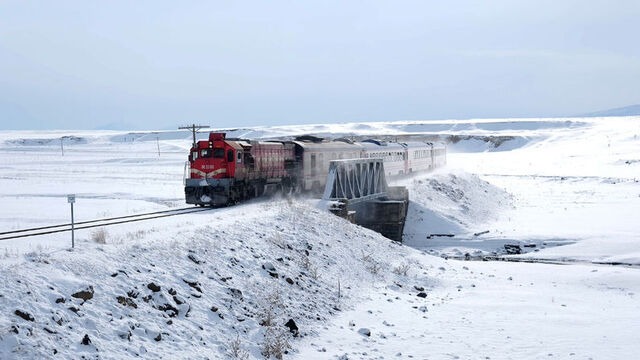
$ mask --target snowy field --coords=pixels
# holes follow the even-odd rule
[[[0,242],[0,359],[80,358],[115,359],[140,357],[174,359],[260,358],[335,359],[632,359],[640,352],[640,117],[601,118],[475,120],[290,126],[231,130],[230,136],[262,138],[310,133],[336,136],[430,134],[450,139],[447,168],[396,182],[409,188],[411,202],[403,246],[326,213],[309,199],[258,199],[239,206],[162,219],[105,227],[102,239],[95,230],[77,230],[74,250],[68,232]],[[70,222],[67,194],[76,194],[75,219],[79,221],[184,207],[182,181],[191,134],[187,132],[13,132],[0,132],[0,232]],[[537,262],[464,261],[465,256],[471,260],[487,256]],[[526,253],[504,256],[504,244],[519,245]]]

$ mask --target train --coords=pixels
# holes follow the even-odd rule
[[[279,191],[286,193],[308,193],[321,194],[325,186],[331,160],[346,159],[371,158],[382,159],[386,176],[391,178],[405,176],[418,172],[428,171],[446,164],[446,144],[438,142],[391,142],[372,139],[357,142],[346,138],[330,140],[308,135],[298,137],[289,141],[266,141],[226,138],[225,132],[210,132],[207,140],[196,141],[190,151],[185,168],[184,186],[186,203],[201,206],[221,206],[234,204],[252,198]]]

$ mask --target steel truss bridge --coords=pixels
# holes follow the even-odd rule
[[[335,200],[348,199],[350,204],[386,197],[389,189],[387,183],[382,159],[349,159],[345,160],[335,160],[331,161],[327,177],[327,181],[323,197],[324,200]]]

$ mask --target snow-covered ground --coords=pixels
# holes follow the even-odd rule
[[[233,130],[230,135],[259,138],[305,134],[378,135],[434,134],[451,140],[447,168],[396,182],[409,188],[411,201],[404,246],[328,214],[306,199],[260,199],[234,207],[104,228],[104,245],[95,230],[78,230],[73,251],[69,233],[0,241],[0,263],[0,358],[237,358],[262,358],[264,352],[295,359],[443,359],[510,358],[613,359],[634,358],[640,350],[640,221],[640,118],[511,119],[290,126]],[[184,207],[182,181],[191,134],[186,132],[13,132],[0,132],[0,232],[68,222],[71,216],[66,194],[76,194],[75,221]],[[454,260],[504,253],[504,244],[520,244],[527,253],[508,257],[546,261],[541,263]]]

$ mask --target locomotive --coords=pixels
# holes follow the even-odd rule
[[[185,191],[186,203],[202,206],[209,205],[213,206],[228,205],[276,191],[321,193],[325,186],[330,161],[341,159],[372,158],[382,159],[386,176],[393,177],[405,175],[420,171],[427,171],[446,164],[446,147],[443,143],[420,142],[394,143],[372,139],[356,142],[345,139],[339,139],[328,141],[312,136],[301,136],[292,141],[262,141],[239,139],[227,139],[224,132],[211,132],[207,140],[197,141],[190,151],[188,165],[188,174],[185,174]]]

